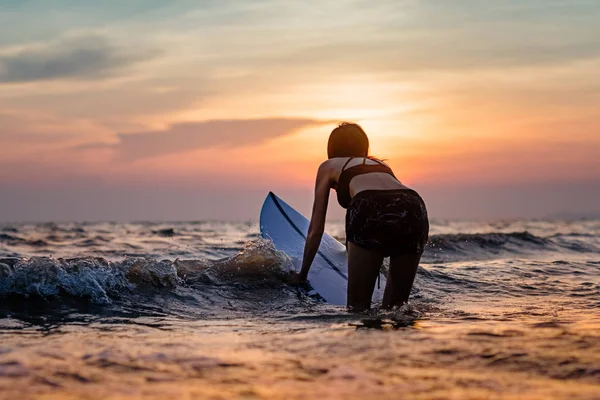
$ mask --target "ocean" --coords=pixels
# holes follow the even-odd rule
[[[367,313],[352,313],[341,307],[318,302],[284,281],[293,261],[261,238],[256,222],[89,223],[0,224],[0,399],[395,399],[600,399],[600,220],[432,221],[430,240],[420,265],[409,305],[388,312],[375,308]],[[343,223],[330,222],[326,231],[343,241]]]

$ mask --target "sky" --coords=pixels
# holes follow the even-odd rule
[[[264,197],[272,190],[304,213],[310,212],[316,169],[326,157],[327,136],[340,120],[359,122],[370,137],[372,154],[388,161],[401,181],[422,193],[432,218],[526,218],[600,216],[600,3],[596,0],[423,0],[343,0],[314,2],[283,0],[209,0],[93,2],[70,0],[0,0],[0,221],[147,220],[256,220]],[[343,218],[343,211],[331,198],[329,218]]]

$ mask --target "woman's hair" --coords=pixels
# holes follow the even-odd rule
[[[328,146],[327,150],[329,159],[337,157],[367,157],[369,149],[369,140],[363,129],[357,123],[341,122],[331,133],[328,142]]]

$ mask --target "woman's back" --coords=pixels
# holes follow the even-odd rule
[[[408,189],[394,175],[390,167],[381,161],[367,157],[338,157],[326,161],[331,169],[334,186],[338,193],[338,200],[342,206],[346,208],[353,197],[360,192],[367,190],[387,190]]]

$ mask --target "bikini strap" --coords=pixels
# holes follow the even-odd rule
[[[349,158],[344,165],[341,171],[342,172],[343,172],[350,161],[354,158],[356,157],[349,157]]]

